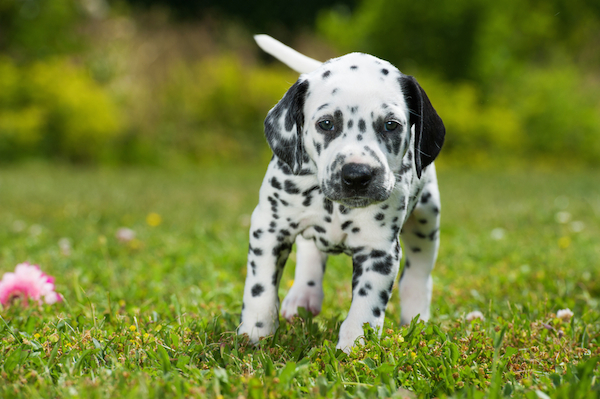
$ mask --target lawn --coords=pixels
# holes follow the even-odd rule
[[[600,338],[600,175],[597,171],[563,172],[471,172],[443,169],[439,174],[443,203],[440,253],[434,274],[432,321],[400,327],[397,291],[387,310],[386,324],[380,340],[374,331],[367,331],[367,343],[347,355],[335,349],[338,328],[350,305],[351,262],[345,255],[330,258],[325,284],[325,300],[322,315],[283,322],[276,334],[253,347],[235,333],[241,306],[248,240],[249,216],[255,204],[264,168],[130,169],[91,169],[33,164],[0,168],[0,273],[12,271],[17,263],[29,261],[56,278],[56,286],[65,301],[54,305],[0,308],[0,397],[146,398],[163,397],[255,398],[334,397],[478,397],[579,398],[600,396],[599,344]],[[293,253],[280,286],[281,299],[293,281]],[[120,227],[129,227],[137,234],[132,241],[122,242],[115,237]],[[557,310],[569,308],[574,314],[570,321],[557,318]],[[465,314],[479,310],[486,318],[466,321]]]

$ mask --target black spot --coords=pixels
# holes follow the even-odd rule
[[[417,231],[418,232],[413,233],[419,238],[422,239],[426,238],[426,235],[422,233]]]
[[[271,180],[271,186],[278,190],[282,188],[281,183],[275,178],[277,177],[273,177]]]
[[[327,70],[329,71],[325,71],[322,75],[323,80],[324,79],[328,78],[331,74],[331,71]]]
[[[385,69],[381,69],[382,74],[384,75],[388,75],[389,71],[388,70],[384,68]]]
[[[345,222],[341,225],[342,230],[344,230],[350,226],[353,222],[350,220],[349,220]]]
[[[324,219],[325,222],[330,223],[332,222],[332,220],[330,216],[325,216]]]
[[[392,267],[392,260],[391,256],[387,255],[384,260],[378,261],[373,263],[372,267],[373,271],[377,272],[383,275],[388,275],[391,273]]]
[[[289,194],[298,194],[300,193],[300,189],[291,181],[290,180],[286,180],[284,183],[284,190]]]
[[[366,123],[363,118],[359,119],[358,126],[360,132],[365,133],[366,131]]]
[[[264,291],[264,287],[260,284],[256,284],[252,287],[251,292],[252,296],[255,297],[260,296]]]
[[[353,65],[349,68],[352,70],[357,70],[358,68],[358,66],[354,65]]]
[[[358,227],[354,227],[351,231],[353,232],[351,233],[356,233],[360,232],[360,228]]]
[[[354,114],[357,112],[358,108],[358,106],[354,106],[350,108],[351,113]]]
[[[399,174],[404,174],[412,170],[412,164],[410,163],[403,163],[401,166],[400,171],[399,169]]]
[[[431,232],[428,236],[428,238],[432,241],[434,241],[436,239],[436,235],[437,235],[438,230],[437,228]]]
[[[281,235],[285,236],[289,236],[291,235],[289,231],[284,229],[281,229],[280,232]]]
[[[417,253],[421,252],[421,248],[417,247],[413,247],[412,249],[411,247],[412,252]]]
[[[420,219],[419,222],[421,224],[427,224],[428,220],[426,219]]]
[[[337,94],[338,90],[338,88],[334,88],[336,89],[333,89],[331,94],[333,95]]]
[[[315,286],[315,282],[311,280],[312,281],[308,281],[307,284],[307,285],[313,287],[311,286]]]
[[[374,258],[378,258],[383,257],[387,254],[386,251],[378,250],[373,250],[371,253],[371,257]]]
[[[349,120],[347,124],[348,129],[351,129],[353,126],[353,120]]]
[[[331,215],[333,212],[333,205],[332,201],[326,198],[324,198],[324,205],[323,203],[324,208],[327,212],[327,213]]]
[[[292,229],[297,229],[299,227],[299,223],[292,222],[291,221],[290,226]]]
[[[409,259],[406,259],[405,264],[405,268],[410,268],[410,263]]]
[[[331,142],[338,137],[343,134],[344,124],[344,119],[343,114],[341,110],[338,109],[334,111],[333,116],[334,129],[330,131],[323,132],[324,146],[325,150]]]
[[[357,141],[362,141],[363,138],[362,135],[358,134],[357,137]]]
[[[380,221],[384,219],[385,215],[383,213],[379,213],[375,215],[375,220],[376,220]]]
[[[368,258],[368,256],[366,255],[355,255],[353,259],[353,264],[356,265],[362,266],[362,265]]]
[[[278,160],[277,165],[280,170],[286,175],[292,175],[293,173],[293,172],[289,166],[280,160]]]
[[[359,246],[357,247],[351,247],[351,253],[355,254],[364,250],[364,247],[363,246]]]
[[[435,205],[432,209],[432,210],[435,215],[439,214],[440,211],[438,207],[436,206]]]
[[[281,270],[279,269],[277,270],[276,270],[272,276],[272,285],[276,287],[277,287]]]
[[[324,233],[327,231],[324,228],[318,225],[314,225],[316,226],[313,226],[315,230],[316,231],[320,233]]]
[[[318,155],[320,155],[321,151],[321,144],[319,143],[314,143],[314,145]]]
[[[366,260],[366,256],[360,255],[359,256],[355,256],[353,259],[353,273],[352,286],[352,290],[354,290],[359,281],[358,281],[363,272],[362,264],[364,263],[364,260],[361,261],[359,258],[364,257],[365,261]]]
[[[261,229],[259,229],[253,232],[253,234],[254,238],[259,239],[263,232]]]
[[[258,248],[252,248],[253,253],[257,256],[261,256],[263,253],[262,249]]]
[[[328,103],[324,103],[326,104],[323,104],[317,108],[317,111],[319,111],[328,106],[330,105]]]
[[[253,276],[257,275],[256,274],[256,265],[254,261],[251,261],[250,264]]]
[[[272,252],[273,256],[274,256],[279,259],[282,253],[288,252],[291,248],[291,243],[287,242],[282,242],[273,248]]]
[[[345,215],[349,213],[350,213],[351,209],[352,208],[348,208],[343,205],[340,204],[339,206],[339,210],[341,214]]]
[[[383,306],[387,305],[387,304],[389,300],[389,296],[388,291],[384,290],[382,290],[379,296],[383,305]]]
[[[305,197],[305,198],[302,204],[303,206],[307,207],[311,205],[312,196],[308,195],[310,196]]]
[[[381,206],[380,209],[385,210],[389,208],[389,204],[385,204]]]
[[[364,288],[361,288],[358,293],[359,296],[367,296],[368,293],[367,292]]]
[[[376,317],[380,317],[381,313],[381,310],[378,308],[376,307],[372,309],[373,315]]]
[[[319,237],[319,241],[326,247],[328,247],[330,244],[327,240],[322,237]]]
[[[280,199],[280,203],[285,206],[288,206],[289,204],[288,202],[282,199]]]
[[[421,199],[421,203],[427,203],[431,197],[431,193],[427,192],[426,192],[422,194]]]

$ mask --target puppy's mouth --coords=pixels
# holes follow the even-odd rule
[[[368,206],[378,201],[376,201],[370,198],[363,198],[357,197],[355,198],[346,198],[337,200],[337,202],[349,208],[363,208]]]

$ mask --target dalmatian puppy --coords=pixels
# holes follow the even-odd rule
[[[433,161],[444,143],[445,128],[422,88],[413,77],[405,75],[388,62],[367,54],[353,53],[321,63],[305,56],[267,36],[261,35],[256,40],[263,48],[302,74],[268,114],[264,123],[266,138],[274,154],[260,188],[259,203],[252,214],[246,278],[239,334],[247,334],[252,342],[274,333],[278,326],[278,313],[291,320],[302,306],[315,315],[321,311],[323,296],[323,281],[327,255],[344,253],[352,257],[353,268],[351,305],[347,317],[341,325],[337,347],[347,352],[364,333],[363,326],[366,322],[381,333],[386,308],[398,273],[401,254],[400,235],[404,245],[406,262],[399,284],[401,307],[401,323],[409,323],[415,316],[428,321],[432,287],[431,273],[436,259],[439,242],[440,200]],[[294,284],[280,306],[278,288],[283,269],[295,241],[297,257]]]

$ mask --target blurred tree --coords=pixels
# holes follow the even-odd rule
[[[76,24],[80,23],[82,15],[75,1],[71,0],[0,0],[0,53],[10,54],[14,58],[24,61],[41,58],[51,55],[70,53],[80,46],[80,35],[77,35],[75,30]]]
[[[267,31],[271,29],[294,31],[304,27],[312,28],[317,14],[320,10],[341,6],[353,9],[358,0],[290,0],[286,1],[256,0],[252,1],[242,0],[204,0],[199,2],[186,0],[126,0],[132,4],[148,8],[157,5],[165,7],[172,11],[173,15],[180,19],[197,19],[212,15],[225,18],[233,18],[244,24],[247,28],[258,31]]]
[[[470,79],[482,82],[500,78],[512,73],[519,74],[520,66],[534,64],[543,65],[561,58],[585,62],[589,65],[598,65],[600,54],[597,50],[600,42],[600,3],[596,0],[551,0],[543,2],[535,0],[507,0],[500,2],[490,2],[486,0],[464,0],[425,2],[406,0],[363,0],[353,13],[332,10],[324,13],[319,17],[318,28],[325,36],[344,51],[363,51],[375,54],[390,61],[403,69],[424,69],[450,80]]]

